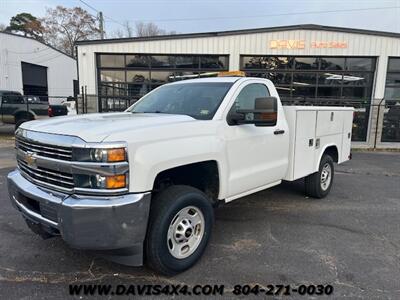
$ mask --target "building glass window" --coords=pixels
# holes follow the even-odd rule
[[[388,73],[386,79],[386,85],[392,87],[393,88],[399,87],[400,89],[400,71],[397,73]]]
[[[295,86],[295,84],[292,88],[292,93],[293,97],[303,99],[309,95],[315,95],[316,87],[314,86]]]
[[[164,69],[165,68],[170,69],[175,67],[175,58],[174,56],[160,55],[154,55],[149,57],[151,67],[154,68],[160,68]]]
[[[319,60],[318,58],[310,57],[296,57],[295,60],[295,69],[304,70],[317,70],[319,66]]]
[[[101,82],[125,82],[125,72],[116,70],[101,70],[100,75]]]
[[[175,77],[173,72],[167,71],[152,71],[151,74],[151,85],[152,89],[164,84],[167,83],[175,81]]]
[[[212,55],[208,56],[204,56],[200,58],[200,68],[203,69],[226,69],[228,64],[227,57],[228,56],[217,56]]]
[[[295,72],[297,73],[293,73],[293,85],[299,85],[303,86],[312,85],[316,85],[316,81],[317,75],[316,73],[301,73]]]
[[[374,68],[375,60],[370,58],[358,57],[348,57],[350,58],[346,58],[346,70],[357,71],[370,71]]]
[[[119,55],[107,54],[101,54],[103,55],[99,55],[99,64],[101,67],[105,67],[114,68],[124,67],[125,63],[124,60],[124,56]]]
[[[330,72],[324,72],[318,74],[318,85],[322,85],[327,86],[325,85],[332,86],[341,86],[343,81],[343,76],[340,72],[339,74]]]
[[[182,80],[203,77],[217,76],[218,72],[228,70],[229,55],[170,55],[156,54],[152,55],[144,54],[98,54],[97,58],[98,76],[99,111],[119,111],[124,110],[144,95],[153,89],[165,83]]]
[[[262,69],[275,70],[280,69],[278,70],[287,69],[292,69],[294,65],[294,58],[285,57],[263,56],[242,56],[242,67],[245,69]]]
[[[132,97],[137,99],[141,97],[151,90],[150,76],[150,72],[148,71],[137,71],[129,70],[125,73],[127,74],[127,92],[128,96],[132,96]]]
[[[356,107],[356,110],[353,129],[353,141],[365,141],[368,127],[369,111],[376,62],[376,58],[372,57],[319,57],[307,56],[303,57],[261,56],[251,56],[243,55],[241,58],[241,64],[240,69],[246,72],[247,76],[266,78],[271,80],[275,85],[282,101],[288,103],[330,105],[352,106]],[[398,68],[400,73],[400,63],[392,68]],[[393,91],[393,93],[400,95],[397,91]],[[397,79],[392,77],[392,81]]]
[[[341,93],[341,89],[340,87],[332,86],[319,86],[317,92],[317,97],[324,98],[340,98]]]
[[[150,57],[146,55],[127,55],[126,58],[126,67],[129,68],[149,68],[150,64]]]
[[[388,72],[400,72],[400,58],[396,58],[392,57],[394,58],[390,58],[388,64]]]
[[[176,68],[183,69],[198,69],[199,67],[199,57],[197,56],[176,56]]]
[[[321,57],[320,60],[320,69],[323,70],[344,70],[345,60],[345,58],[343,57]]]
[[[385,97],[385,101],[383,123],[381,142],[400,142],[400,58],[390,57],[388,63],[388,70],[386,78]]]

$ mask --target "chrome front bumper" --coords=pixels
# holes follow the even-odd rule
[[[145,238],[150,207],[151,193],[131,194],[103,197],[69,195],[37,186],[23,177],[18,169],[8,174],[8,191],[13,206],[20,211],[26,219],[60,234],[69,245],[75,248],[93,250],[100,250],[110,255],[112,259],[125,264],[134,265],[141,265],[143,257],[143,243]]]

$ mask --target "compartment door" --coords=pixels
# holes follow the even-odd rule
[[[316,111],[297,111],[296,122],[296,134],[295,138],[294,161],[294,179],[301,178],[314,172],[315,168],[315,157],[316,149],[315,151],[316,133]]]
[[[318,111],[317,124],[317,130],[316,135],[317,137],[321,137],[329,135],[341,134],[343,129],[342,127],[343,121],[343,111],[337,111],[331,110],[333,111],[321,110],[323,111]]]
[[[339,158],[341,160],[338,162],[342,162],[348,160],[351,150],[351,138],[352,134],[353,118],[353,111],[344,111],[343,114],[343,122],[342,141],[342,145],[341,154]]]

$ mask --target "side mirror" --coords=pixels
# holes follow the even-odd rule
[[[245,114],[234,111],[230,113],[229,113],[227,121],[228,123],[228,125],[234,125],[245,124],[243,123],[245,120]]]
[[[228,125],[254,124],[256,126],[275,126],[277,122],[277,97],[263,97],[261,98],[256,98],[255,101],[254,109],[239,109],[230,113],[228,116]]]

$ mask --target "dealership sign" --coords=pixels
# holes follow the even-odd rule
[[[270,39],[269,44],[270,49],[298,49],[313,48],[317,49],[324,48],[330,48],[343,49],[348,47],[347,42],[341,41],[312,41],[308,43],[304,40],[271,40]]]

